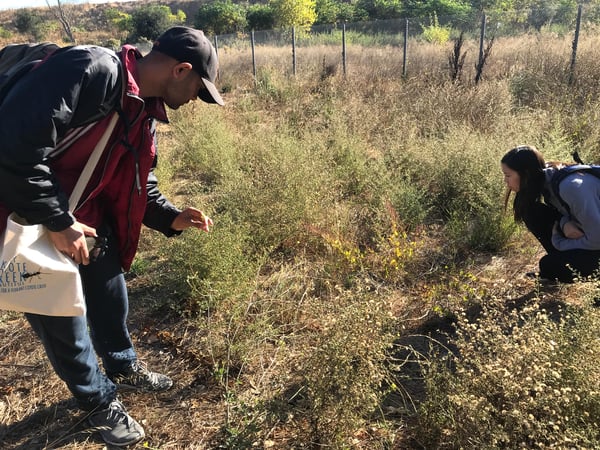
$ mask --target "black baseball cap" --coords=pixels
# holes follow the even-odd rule
[[[166,31],[154,42],[152,50],[157,51],[173,58],[180,62],[187,62],[191,64],[193,68],[201,77],[205,85],[205,89],[201,89],[198,93],[198,97],[205,102],[224,105],[224,102],[217,89],[214,83],[217,77],[218,71],[218,58],[215,50],[208,38],[204,35],[203,31],[188,27],[182,26],[178,26],[170,28]]]

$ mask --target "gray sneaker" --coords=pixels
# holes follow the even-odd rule
[[[164,391],[169,389],[173,383],[172,379],[163,374],[149,371],[145,363],[138,361],[133,361],[129,367],[125,372],[114,374],[109,374],[109,378],[121,389],[137,389],[147,391]]]
[[[99,410],[92,412],[88,418],[88,421],[95,430],[99,432],[102,438],[107,444],[115,446],[126,446],[136,443],[145,437],[145,432],[141,425],[128,415],[127,411],[120,401],[114,399],[106,409]]]

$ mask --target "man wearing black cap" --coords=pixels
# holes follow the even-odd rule
[[[27,318],[44,345],[55,371],[65,382],[82,409],[88,411],[88,421],[109,445],[126,446],[142,439],[145,431],[127,412],[116,396],[117,386],[157,391],[169,389],[173,382],[168,376],[149,371],[137,358],[126,324],[128,301],[123,272],[129,269],[136,251],[142,224],[173,237],[191,226],[208,232],[213,221],[196,208],[177,209],[159,192],[153,170],[156,164],[155,121],[167,122],[165,105],[174,110],[196,98],[222,106],[223,101],[214,83],[217,76],[218,64],[215,50],[201,31],[186,27],[173,27],[157,39],[150,53],[144,57],[137,49],[127,45],[118,53],[97,46],[74,46],[59,49],[16,82],[0,105],[0,225],[12,210],[33,224],[44,224],[56,248],[78,263],[86,296],[87,317],[55,317],[26,314]],[[75,212],[69,212],[68,198],[80,173],[96,143],[103,134],[116,111],[118,120],[102,156]],[[90,251],[85,238],[95,237],[96,245]],[[101,372],[96,354],[102,360],[105,373]]]

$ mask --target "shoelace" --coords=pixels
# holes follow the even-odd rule
[[[110,404],[109,409],[107,416],[107,419],[115,418],[117,423],[121,423],[125,424],[129,429],[131,426],[130,416],[126,412],[125,408],[119,401],[115,400]]]
[[[146,377],[148,379],[153,383],[157,383],[159,378],[157,373],[149,371],[145,362],[139,361],[134,361],[131,366],[134,373],[135,374],[142,377]]]

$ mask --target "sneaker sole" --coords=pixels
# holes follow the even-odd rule
[[[139,442],[145,438],[145,434],[144,434],[137,439],[126,443],[122,443],[110,442],[110,441],[103,438],[103,440],[106,444],[117,447],[126,447],[135,444]]]
[[[102,441],[109,445],[119,447],[125,447],[139,442],[145,438],[145,432],[143,431],[141,435],[137,438],[126,442],[115,442],[105,438],[102,433],[102,426],[98,426],[93,424],[92,422],[88,420],[88,424],[101,436]]]

